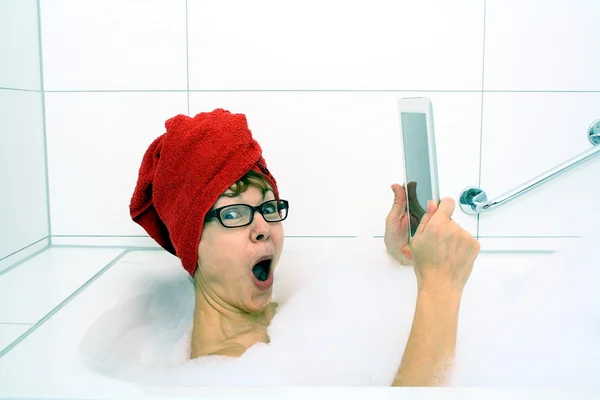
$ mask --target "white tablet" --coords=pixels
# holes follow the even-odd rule
[[[399,110],[404,160],[403,164],[405,181],[404,185],[407,196],[407,211],[409,215],[409,241],[413,238],[422,217],[426,211],[427,201],[432,200],[439,204],[439,190],[437,164],[432,105],[429,98],[401,98],[399,102]]]

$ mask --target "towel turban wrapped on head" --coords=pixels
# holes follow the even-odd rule
[[[280,199],[276,181],[267,168],[260,145],[253,138],[244,114],[234,114],[221,108],[210,112],[201,113],[192,118],[184,115],[178,115],[165,122],[166,132],[153,141],[145,153],[139,172],[138,180],[130,204],[130,213],[132,220],[141,225],[158,244],[180,259],[185,270],[193,276],[197,266],[199,244],[206,214],[224,192],[252,169],[265,177],[274,191],[275,198]]]

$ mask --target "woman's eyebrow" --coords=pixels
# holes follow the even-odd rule
[[[241,194],[239,194],[235,196],[231,196],[232,192],[228,192],[221,194],[219,197],[219,199],[224,198],[237,198],[241,197]],[[264,201],[265,198],[267,193],[271,192],[274,196],[274,192],[270,189],[268,189],[262,193],[262,197]]]
[[[231,196],[232,193],[231,192],[227,192],[222,194],[219,196],[219,200],[221,198],[225,198],[225,197],[229,198],[236,197],[240,197],[241,195],[239,194],[235,196]]]

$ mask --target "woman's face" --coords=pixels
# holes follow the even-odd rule
[[[203,291],[204,295],[221,306],[229,309],[255,313],[262,311],[271,302],[273,275],[282,251],[284,239],[282,222],[266,222],[260,213],[256,212],[250,225],[233,228],[225,228],[215,217],[205,223],[198,251],[199,257],[198,270],[195,277],[198,289]],[[251,186],[237,197],[220,197],[212,209],[234,204],[245,204],[257,206],[267,201],[275,199],[273,192],[269,191],[263,196],[260,189]],[[271,257],[270,267],[253,268],[262,257]],[[225,194],[232,192],[228,189]]]

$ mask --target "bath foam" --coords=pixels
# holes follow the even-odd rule
[[[493,301],[477,307],[470,307],[468,313],[461,315],[458,338],[456,359],[451,382],[452,386],[555,386],[600,387],[600,296],[597,291],[600,280],[600,259],[597,252],[600,242],[600,234],[592,233],[576,244],[556,252],[544,262],[536,265],[524,274],[505,283],[505,287]]]

